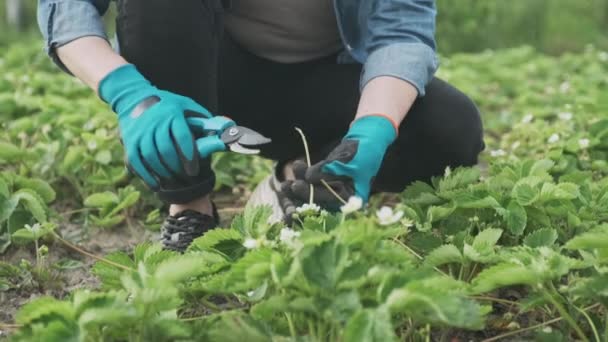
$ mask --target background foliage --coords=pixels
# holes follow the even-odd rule
[[[442,54],[449,54],[457,52],[472,52],[481,51],[488,48],[492,49],[531,45],[543,52],[554,54],[570,51],[580,51],[589,43],[603,48],[608,46],[608,0],[437,0],[438,11],[437,32],[439,48]],[[0,6],[0,44],[23,38],[7,25],[4,6]],[[25,8],[24,14],[25,32],[36,31],[35,0],[22,0]],[[106,20],[109,24],[113,18],[111,13]]]

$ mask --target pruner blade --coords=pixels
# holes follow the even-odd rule
[[[256,154],[260,153],[260,150],[254,147],[265,144],[270,143],[271,139],[265,137],[259,133],[251,129],[240,126],[233,126],[226,129],[221,136],[221,140],[228,146],[231,151],[242,154]]]

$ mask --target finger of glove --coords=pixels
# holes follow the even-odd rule
[[[335,182],[327,183],[340,198],[337,198],[335,194],[328,190],[325,186],[319,185],[313,186],[314,196],[313,200],[317,203],[331,204],[333,205],[341,203],[341,199],[345,201],[352,195],[352,191],[349,191],[343,182],[337,181]],[[304,181],[296,180],[291,185],[291,192],[299,199],[304,200],[308,200],[310,196],[310,184]]]
[[[351,178],[354,185],[355,194],[359,197],[362,198],[364,203],[368,201],[371,188],[371,178],[364,179],[360,174],[358,178],[354,176],[357,175],[357,169],[355,166],[336,161],[323,165],[323,171],[327,173],[339,176],[347,177]]]
[[[175,147],[172,139],[171,126],[171,121],[166,120],[156,130],[154,133],[156,147],[160,155],[161,160],[173,173],[177,174],[181,174],[182,170],[181,163],[179,156]]]
[[[308,164],[304,161],[300,159],[298,159],[292,163],[292,170],[296,179],[304,180],[305,178],[306,171],[309,169]]]
[[[226,149],[226,146],[222,140],[220,139],[218,135],[214,135],[206,137],[200,138],[196,140],[196,144],[199,156],[204,159],[210,157],[213,153],[227,150]]]
[[[163,164],[160,159],[159,155],[155,141],[155,134],[147,134],[142,138],[140,148],[141,155],[146,165],[148,165],[153,173],[160,177],[168,179],[171,178],[171,174]]]
[[[194,154],[195,146],[195,140],[184,117],[178,117],[173,120],[171,126],[171,134],[178,150],[178,153],[184,169],[187,175],[192,176],[197,175],[199,171],[198,154]]]
[[[128,160],[128,169],[145,182],[150,188],[154,189],[158,189],[158,183],[152,175],[145,166],[138,152],[130,153],[127,158]]]
[[[186,102],[185,110],[184,112],[186,117],[204,117],[209,118],[213,116],[208,110],[193,100],[189,98],[187,98]]]
[[[214,133],[221,134],[224,130],[228,128],[236,125],[234,121],[226,117],[222,116],[218,116],[210,118],[190,117],[186,119],[189,126],[192,130],[197,136],[205,136]]]
[[[326,168],[327,165],[342,164],[342,163],[334,161],[328,163],[327,161],[323,161],[314,165],[307,169],[305,175],[304,179],[308,182],[312,184],[321,184],[321,180],[327,182],[342,181],[349,180],[350,177],[348,173],[342,172],[334,172],[334,166],[329,169]]]

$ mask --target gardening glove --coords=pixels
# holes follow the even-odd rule
[[[305,167],[301,161],[294,163],[293,169],[297,180],[291,184],[292,194],[299,199],[304,201],[308,200],[310,193],[310,185],[314,186],[314,199],[316,203],[330,209],[336,209],[341,202],[322,184],[321,180],[326,181],[336,194],[346,201],[352,194],[360,197],[365,203],[368,201],[372,183],[381,166],[386,150],[397,137],[397,130],[390,119],[377,115],[370,115],[355,120],[346,135],[341,142],[325,159],[310,167]]]
[[[198,126],[203,126],[207,121],[214,127],[225,123],[216,123],[215,121],[232,121],[225,118],[213,118],[209,111],[189,98],[156,88],[139,73],[133,64],[127,64],[112,71],[100,82],[99,89],[100,98],[111,105],[112,110],[118,114],[121,139],[125,149],[127,167],[154,190],[158,190],[162,180],[173,180],[181,175],[196,176],[199,171],[199,158],[204,158],[214,152],[224,150],[227,146],[217,137],[206,137],[196,142],[188,123],[187,118],[198,120]],[[197,142],[200,146],[201,154],[197,150]]]

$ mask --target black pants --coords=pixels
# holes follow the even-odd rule
[[[282,64],[258,57],[244,50],[223,33],[222,15],[224,11],[219,0],[120,0],[117,27],[121,54],[134,65],[154,84],[160,88],[191,97],[214,113],[229,116],[239,124],[256,130],[271,138],[273,142],[262,149],[262,155],[280,162],[288,161],[303,156],[303,147],[294,127],[300,127],[306,133],[314,158],[319,159],[341,140],[354,117],[359,99],[359,80],[362,66],[357,64],[337,64],[334,56],[304,63]],[[374,191],[398,192],[415,180],[428,181],[433,176],[442,174],[446,167],[468,166],[476,164],[478,155],[483,150],[482,125],[478,109],[468,97],[442,80],[435,78],[426,87],[426,96],[417,100],[401,125],[399,137],[388,150],[374,185]],[[213,187],[214,177],[209,165],[205,165],[190,187],[161,193],[162,198],[173,203],[183,203],[209,193]]]

